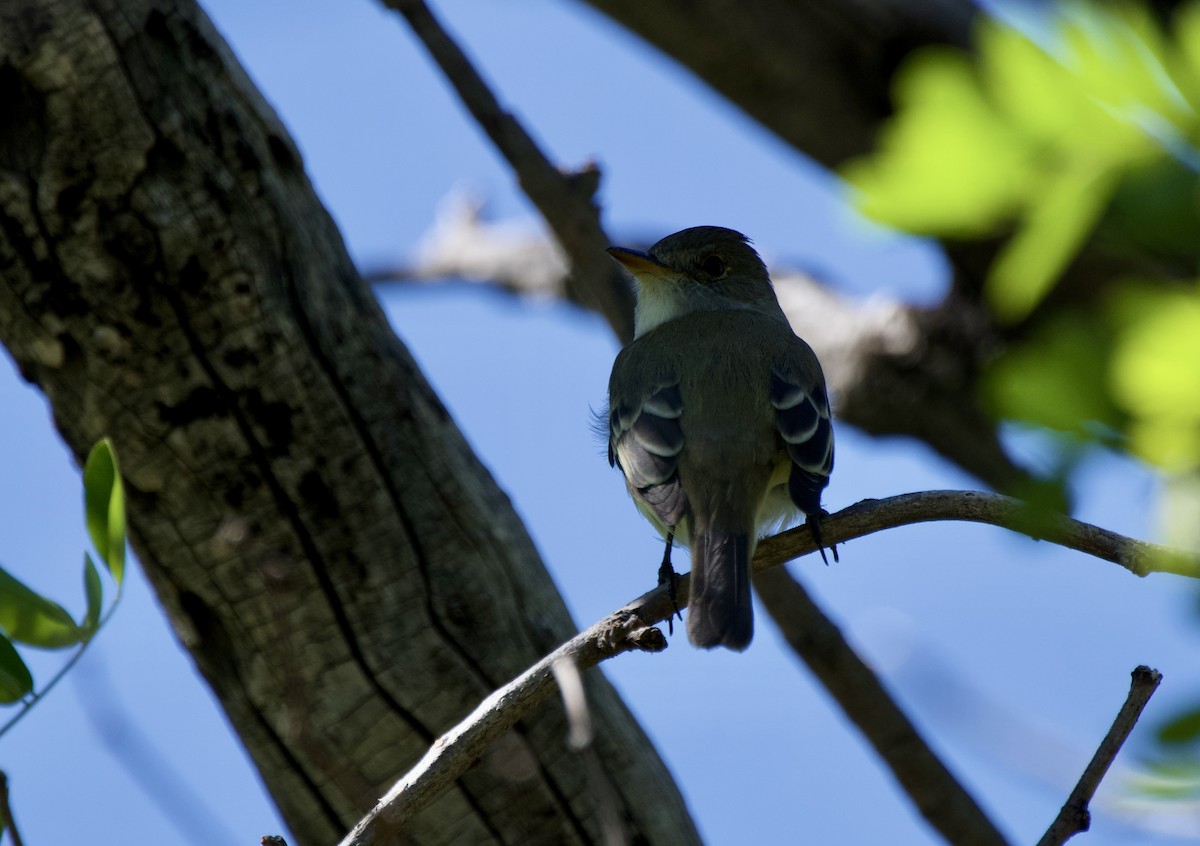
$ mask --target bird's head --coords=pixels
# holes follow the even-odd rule
[[[662,324],[690,313],[726,309],[750,309],[783,318],[765,267],[745,235],[730,229],[712,226],[701,226],[686,229],[664,237],[645,252],[617,247],[609,248],[608,253],[631,273],[637,285],[638,301],[635,319],[635,336],[640,336]]]

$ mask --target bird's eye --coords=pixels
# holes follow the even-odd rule
[[[701,270],[707,275],[713,278],[716,278],[724,275],[726,271],[726,262],[719,256],[714,254],[708,256],[703,259],[700,265]]]

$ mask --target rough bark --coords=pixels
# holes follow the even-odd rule
[[[168,615],[238,731],[299,844],[334,843],[438,734],[575,629],[511,505],[467,446],[359,277],[331,220],[313,193],[294,145],[201,12],[182,0],[6,0],[0,13],[0,337],[27,378],[47,393],[62,436],[80,458],[100,436],[111,435],[123,465],[135,549]],[[528,719],[403,834],[411,843],[586,843],[601,839],[582,768],[565,746],[566,726],[557,706],[548,703]],[[680,797],[650,744],[602,676],[589,678],[602,761],[634,839],[652,844],[698,840]]]

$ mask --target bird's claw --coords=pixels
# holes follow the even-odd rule
[[[824,563],[828,566],[829,562],[825,550],[828,548],[833,557],[834,563],[839,562],[839,556],[836,548],[836,544],[832,544],[827,547],[823,540],[820,527],[820,520],[825,517],[829,516],[827,511],[822,508],[819,512],[806,516],[806,524],[810,530],[818,549]]]

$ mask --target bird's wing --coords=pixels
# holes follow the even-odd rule
[[[814,354],[805,346],[798,355],[790,356],[772,368],[770,391],[770,400],[774,409],[777,428],[786,445],[787,452],[792,464],[789,480],[789,494],[796,506],[808,516],[820,513],[820,494],[826,486],[833,467],[834,451],[830,409],[822,375]]]
[[[649,396],[642,398],[611,396],[610,401],[608,458],[610,464],[620,467],[634,496],[648,506],[665,526],[673,528],[682,519],[686,506],[686,500],[677,470],[678,457],[683,447],[683,434],[680,422],[683,407],[679,384],[675,382],[655,389]]]

